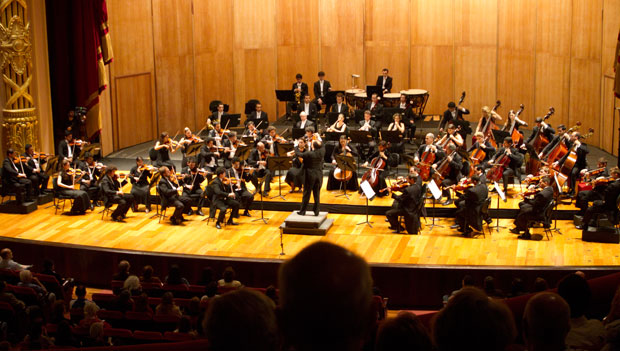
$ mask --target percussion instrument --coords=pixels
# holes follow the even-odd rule
[[[397,107],[399,106],[400,98],[400,94],[398,93],[386,93],[384,94],[383,95],[382,104],[386,107]]]
[[[366,103],[370,102],[370,98],[367,97],[367,93],[365,92],[359,92],[361,93],[357,93],[354,95],[355,105],[356,109],[365,109]]]
[[[362,89],[348,89],[346,90],[345,91],[345,96],[346,102],[350,107],[355,108],[356,106],[356,101],[355,94],[362,93],[365,91]]]
[[[417,116],[421,117],[424,111],[426,105],[429,98],[429,94],[427,90],[421,89],[409,89],[400,91],[400,94],[404,94],[407,98],[408,103],[409,102],[413,112]]]

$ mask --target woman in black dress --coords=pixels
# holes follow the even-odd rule
[[[87,192],[82,190],[76,190],[73,186],[77,183],[79,183],[84,173],[80,170],[75,170],[70,168],[70,161],[66,159],[62,161],[62,169],[57,178],[57,185],[60,192],[64,195],[70,196],[74,200],[70,214],[85,214],[86,210],[90,208],[90,199]]]
[[[332,152],[332,163],[333,167],[329,174],[327,186],[327,190],[337,190],[342,189],[342,182],[335,178],[334,174],[337,167],[336,156],[341,155],[351,156],[355,158],[358,156],[357,149],[352,145],[348,145],[348,138],[344,135],[340,137],[339,144]],[[351,190],[353,191],[358,190],[359,187],[357,173],[354,169],[352,172],[352,177],[346,182],[347,190]]]
[[[150,184],[149,179],[151,176],[151,171],[156,172],[155,166],[145,165],[141,156],[136,157],[136,165],[130,171],[129,176],[132,186],[130,193],[135,199],[133,210],[136,213],[139,203],[146,204],[145,212],[147,213],[151,210],[150,199]]]
[[[170,157],[170,152],[174,153],[178,149],[180,144],[170,138],[168,132],[162,132],[159,139],[154,147],[157,153],[157,159],[154,164],[157,167],[165,166],[169,168],[172,172],[175,172],[175,167]]]
[[[289,156],[293,156],[292,165],[290,169],[288,170],[285,178],[285,182],[291,187],[291,193],[297,192],[301,192],[304,181],[304,173],[302,168],[303,164],[296,155],[295,151],[304,152],[306,148],[306,142],[303,137],[298,140],[298,143],[294,150],[290,151],[287,155]],[[295,188],[299,188],[296,192]]]

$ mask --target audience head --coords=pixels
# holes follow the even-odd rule
[[[103,338],[104,332],[104,326],[103,322],[96,322],[90,325],[89,334],[91,338],[95,340],[99,340]]]
[[[529,300],[525,308],[523,319],[523,337],[529,351],[538,350],[564,350],[566,337],[570,329],[570,314],[569,307],[565,300],[557,294],[548,292],[544,292],[536,295]]]
[[[278,332],[276,320],[272,305],[265,295],[252,290],[242,289],[224,295],[210,302],[203,325],[205,335],[208,339],[212,350],[225,351],[229,350],[242,351],[246,350],[261,351],[276,350],[278,346]]]
[[[547,282],[544,278],[538,277],[535,279],[534,286],[534,292],[542,292],[549,289],[548,283]]]
[[[88,303],[84,305],[84,318],[95,318],[98,311],[99,311],[99,307],[96,304],[92,303]]]
[[[375,351],[410,350],[429,351],[433,350],[433,348],[428,332],[416,315],[408,312],[401,312],[396,317],[385,320],[378,328],[375,344]]]
[[[86,295],[86,288],[85,286],[80,284],[75,289],[75,294],[79,299],[83,299]]]
[[[213,269],[210,267],[204,267],[201,274],[201,285],[205,285],[214,280],[214,276]],[[233,163],[238,162],[238,158],[236,162],[233,158]]]
[[[232,266],[227,266],[223,272],[222,276],[225,283],[230,283],[234,280],[235,276],[235,272]]]
[[[119,294],[118,301],[121,303],[128,303],[132,301],[131,294],[130,290],[124,289],[122,290],[121,290]]]
[[[512,296],[524,295],[525,291],[525,287],[523,282],[521,278],[516,277],[512,279],[511,286],[511,292]]]
[[[495,285],[494,278],[491,276],[486,276],[483,283],[484,291],[490,296],[495,293]]]
[[[0,251],[0,257],[5,260],[8,260],[13,258],[13,255],[11,249],[7,248],[5,248]]]
[[[516,335],[516,330],[512,314],[506,305],[488,298],[482,290],[472,287],[465,287],[453,296],[448,302],[445,308],[436,315],[433,325],[433,338],[438,351],[466,350],[487,351],[504,350],[506,346],[513,342]]]
[[[119,262],[118,267],[118,273],[129,273],[130,268],[130,264],[127,260],[123,260]]]
[[[467,274],[462,279],[462,287],[472,286],[472,288],[475,284],[474,278],[471,275]]]
[[[142,276],[144,280],[148,280],[152,278],[153,276],[154,270],[152,266],[148,265],[147,265],[143,268],[143,272]]]
[[[148,295],[146,293],[142,293],[139,298],[135,299],[134,302],[134,308],[135,312],[145,312],[149,311],[148,299]]]
[[[28,270],[23,270],[19,272],[20,281],[23,283],[29,283],[31,282],[33,278],[32,273]]]
[[[560,281],[558,285],[558,293],[568,304],[570,308],[570,314],[571,318],[577,318],[584,315],[589,304],[591,296],[591,291],[587,281],[582,277],[576,274],[569,274]]]
[[[282,331],[289,344],[300,350],[344,350],[359,347],[365,335],[376,319],[372,306],[372,280],[368,265],[364,259],[344,248],[328,242],[317,242],[305,248],[281,266],[279,275],[280,287],[281,321]]]
[[[45,259],[43,265],[43,269],[47,271],[53,271],[55,267],[54,261],[50,259]]]
[[[173,305],[174,303],[173,298],[173,294],[170,292],[166,292],[162,295],[161,304],[166,305]]]
[[[130,275],[125,281],[123,285],[123,289],[130,290],[128,291],[140,290],[141,287],[139,278],[135,275]]]
[[[0,293],[4,292],[5,288],[6,290],[6,285],[5,281],[1,280],[0,281]]]
[[[211,298],[217,295],[218,291],[218,287],[217,282],[213,281],[209,283],[208,283],[205,288],[205,295],[209,298]]]

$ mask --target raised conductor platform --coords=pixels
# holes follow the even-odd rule
[[[317,235],[324,236],[333,224],[334,220],[330,218],[327,218],[328,212],[320,212],[318,216],[309,213],[305,215],[300,215],[295,211],[293,211],[280,226],[280,230],[285,234]]]

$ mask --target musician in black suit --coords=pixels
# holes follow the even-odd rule
[[[613,181],[609,183],[605,191],[603,199],[594,201],[592,206],[588,207],[585,213],[581,226],[576,226],[577,229],[584,229],[591,224],[591,220],[595,214],[602,213],[607,213],[612,218],[617,218],[618,213],[617,200],[620,195],[620,169],[613,167],[610,172]]]
[[[484,135],[482,132],[477,132],[474,136],[476,137],[476,141],[472,145],[466,152],[470,153],[478,148],[485,152],[485,157],[480,161],[480,165],[486,168],[489,160],[493,157],[497,149],[491,144],[489,140],[484,140]],[[485,143],[482,143],[483,139]]]
[[[525,144],[531,144],[536,136],[540,132],[544,136],[550,141],[552,140],[555,133],[555,130],[540,117],[536,117],[535,121],[535,125],[533,128],[532,132],[528,138],[525,142]]]
[[[196,214],[203,216],[202,208],[204,201],[203,191],[201,185],[205,180],[206,173],[198,169],[196,159],[193,157],[189,157],[187,167],[183,168],[181,173],[184,176],[182,181],[183,191],[183,195],[193,200],[197,200],[197,207]],[[187,212],[188,216],[194,214],[190,204]]]
[[[554,149],[559,142],[563,142],[566,148],[568,149],[568,140],[570,139],[570,135],[567,134],[567,130],[565,125],[561,124],[557,126],[557,132],[550,141],[543,149],[538,155],[540,159],[547,156],[550,151]]]
[[[466,188],[456,201],[457,210],[455,214],[455,220],[458,230],[462,232],[465,237],[470,237],[472,232],[471,227],[477,230],[482,230],[482,218],[480,212],[481,208],[488,196],[488,189],[485,183],[481,183],[479,175],[473,175],[470,180],[473,186]]]
[[[223,183],[223,179],[226,174],[225,168],[220,167],[215,171],[216,177],[209,186],[213,189],[213,206],[220,210],[216,224],[216,229],[221,229],[221,223],[224,222],[227,208],[231,208],[231,213],[227,222],[227,225],[237,225],[239,224],[234,222],[233,218],[238,216],[240,204],[237,200],[235,192],[231,190],[230,186]]]
[[[408,130],[408,137],[410,138],[409,142],[412,144],[415,137],[416,126],[413,111],[409,103],[405,94],[401,94],[399,103],[398,107],[402,116],[403,116],[403,120]]]
[[[408,174],[407,179],[409,185],[403,190],[401,195],[391,194],[395,204],[391,209],[386,212],[386,216],[390,224],[390,228],[396,232],[406,229],[408,234],[417,234],[420,226],[419,214],[417,210],[420,204],[421,195],[422,180],[415,171]],[[404,216],[405,224],[405,228],[401,227],[398,221],[398,216]]]
[[[319,216],[320,196],[320,192],[323,180],[323,166],[325,150],[320,141],[317,140],[313,141],[312,150],[308,150],[301,152],[298,150],[295,154],[303,159],[304,181],[302,202],[300,210],[298,214],[304,216],[307,208],[310,198],[311,193],[312,194],[314,201],[313,211],[315,216]]]
[[[349,113],[349,109],[348,105],[344,102],[344,97],[342,93],[338,93],[336,96],[336,103],[332,105],[331,104],[330,112],[335,112],[339,114],[343,114],[348,117]]]
[[[65,131],[65,138],[59,142],[57,150],[57,155],[59,156],[58,163],[61,164],[64,159],[68,159],[72,165],[74,164],[79,154],[80,148],[77,146],[70,146],[69,143],[73,140],[73,135],[71,131]]]
[[[244,209],[243,215],[249,217],[251,216],[249,212],[255,197],[247,188],[246,183],[251,181],[252,177],[252,170],[247,170],[243,168],[240,161],[236,156],[232,161],[231,167],[227,169],[227,174],[230,179],[236,180],[236,184],[233,184],[233,189],[236,195],[236,199],[240,202],[240,208]]]
[[[349,154],[356,159],[358,155],[357,149],[352,145],[348,144],[348,138],[344,135],[340,135],[339,143],[333,150],[331,157],[333,167],[329,174],[328,178],[328,182],[326,188],[328,190],[337,190],[343,188],[343,185],[341,181],[336,179],[334,175],[337,164],[336,157],[337,155],[346,156]],[[359,188],[358,179],[356,170],[353,170],[351,178],[348,181],[344,182],[347,190],[357,191]]]
[[[299,115],[300,119],[295,125],[295,128],[300,129],[304,129],[307,127],[314,127],[314,122],[308,119],[308,117],[305,111],[301,111]]]
[[[79,167],[84,173],[80,183],[80,190],[87,192],[92,202],[91,209],[99,205],[100,190],[99,183],[100,178],[102,177],[106,167],[101,163],[96,163],[92,155],[88,151],[84,155],[84,161]]]
[[[131,194],[127,194],[122,191],[122,186],[128,181],[124,178],[123,183],[119,182],[117,172],[117,167],[112,165],[107,167],[104,175],[100,182],[100,186],[103,193],[103,197],[104,205],[108,206],[115,203],[118,204],[116,208],[111,215],[112,220],[120,222],[122,221],[129,209],[133,206],[134,198]]]
[[[216,111],[214,111],[207,122],[207,124],[212,124],[215,122],[221,123],[221,120],[223,116],[228,114],[224,111],[224,104],[222,103],[218,103]]]
[[[331,85],[329,81],[325,80],[325,73],[321,70],[318,74],[319,80],[314,83],[313,89],[315,98],[314,102],[320,106],[325,103],[324,99],[327,94],[327,92],[331,91]],[[327,110],[330,106],[325,106]]]
[[[218,161],[221,155],[218,148],[215,144],[215,140],[210,137],[206,139],[205,144],[201,147],[199,155],[199,164],[201,168],[205,168],[213,172],[214,172],[218,165]]]
[[[179,193],[180,185],[175,174],[170,171],[168,167],[162,166],[159,170],[160,174],[162,175],[158,185],[158,191],[160,196],[164,197],[168,207],[173,207],[176,209],[170,219],[173,225],[181,224],[184,221],[183,214],[187,212],[191,205],[191,199],[186,196],[180,196]]]
[[[254,168],[252,182],[257,192],[261,191],[258,180],[260,178],[264,178],[263,196],[266,197],[268,196],[270,189],[270,185],[272,177],[272,173],[267,167],[267,159],[270,155],[263,142],[258,142],[256,148],[252,150],[248,159],[248,164]]]
[[[580,172],[584,169],[587,169],[587,162],[586,157],[589,152],[587,145],[579,140],[581,136],[579,132],[573,132],[570,137],[569,144],[569,152],[563,157],[559,161],[554,162],[553,167],[561,170],[569,155],[572,148],[576,147],[576,152],[577,156],[576,161],[570,172],[569,179],[569,194],[573,195],[576,188],[576,183],[579,177]]]
[[[515,227],[510,229],[510,232],[514,234],[518,234],[521,232],[525,233],[519,236],[520,239],[531,239],[531,236],[527,227],[527,223],[530,219],[539,218],[549,204],[553,199],[553,189],[550,185],[550,179],[547,175],[540,179],[539,187],[543,189],[535,195],[532,199],[527,198],[523,201],[519,203],[519,210],[517,216],[514,221]]]
[[[292,84],[292,90],[295,95],[299,94],[300,99],[299,104],[301,101],[305,96],[309,94],[308,85],[302,81],[302,76],[299,72],[296,76],[296,82]],[[287,117],[290,118],[292,110],[298,111],[298,101],[288,101],[286,107]]]
[[[502,147],[498,148],[495,154],[488,163],[487,167],[491,168],[493,164],[501,160],[505,155],[509,157],[510,160],[508,166],[504,170],[502,174],[503,188],[504,192],[507,192],[508,184],[508,180],[511,176],[515,176],[520,178],[520,168],[523,162],[523,155],[519,152],[517,148],[513,147],[512,141],[511,137],[506,137],[503,142]]]
[[[25,169],[22,172],[21,165],[14,163],[14,158],[18,157],[18,153],[11,148],[7,149],[7,158],[4,159],[3,163],[2,180],[3,186],[6,186],[15,191],[16,199],[18,203],[30,202],[34,196],[33,191],[32,182],[27,177]]]
[[[263,135],[262,131],[256,128],[255,124],[251,121],[247,123],[246,128],[242,134],[242,137],[253,137],[254,141],[262,139]]]
[[[366,144],[360,145],[360,151],[362,155],[362,161],[366,161],[372,152],[373,152],[376,145],[375,139],[377,135],[377,122],[371,119],[371,112],[367,109],[364,113],[364,120],[360,121],[358,130],[370,132],[373,139]]]
[[[379,102],[379,98],[375,92],[371,97],[371,101],[366,105],[366,110],[370,111],[371,112],[371,116],[376,122],[380,124],[382,120],[383,114],[383,105]]]
[[[298,109],[300,116],[302,112],[305,113],[308,119],[313,120],[315,119],[318,113],[319,108],[317,108],[317,105],[313,102],[311,100],[309,95],[304,95],[303,100],[303,102],[299,104]]]
[[[46,162],[46,158],[39,158],[35,157],[34,150],[31,144],[25,144],[25,152],[22,156],[27,158],[27,162],[24,165],[24,169],[26,173],[27,177],[32,183],[33,191],[35,196],[38,195],[43,194],[47,188],[49,180],[49,176],[43,171],[42,166]]]
[[[376,86],[381,87],[383,93],[390,93],[390,92],[392,88],[392,77],[388,77],[388,72],[389,72],[387,68],[382,69],[382,75],[378,76],[376,84]]]
[[[151,177],[151,172],[152,166],[144,165],[142,157],[138,156],[136,159],[136,166],[132,167],[129,173],[129,177],[132,187],[130,193],[134,198],[134,212],[136,212],[138,204],[141,203],[145,204],[145,212],[147,213],[151,211],[150,198],[150,186],[149,177]]]
[[[257,103],[255,109],[246,120],[245,122],[246,126],[251,120],[256,125],[260,123],[260,128],[263,129],[267,128],[269,126],[269,122],[268,115],[266,112],[262,111],[262,105],[259,103]]]
[[[457,184],[461,176],[461,171],[463,167],[463,158],[456,151],[457,146],[453,143],[450,143],[446,152],[446,156],[443,158],[436,158],[435,162],[432,166],[435,171],[439,168],[444,161],[449,163],[449,173],[445,175],[443,180],[441,180],[442,194],[447,199],[441,205],[448,206],[453,203],[450,190],[447,187]]]
[[[472,132],[469,121],[465,120],[463,116],[470,114],[470,111],[460,105],[457,106],[454,102],[448,102],[448,109],[444,113],[441,121],[440,122],[440,127],[439,131],[442,132],[447,125],[453,124],[457,127],[462,127],[458,132],[463,138],[464,142],[467,138],[467,135]]]
[[[218,122],[214,122],[213,125],[213,129],[209,131],[208,136],[209,138],[213,138],[215,145],[219,147],[223,146],[224,141],[228,139],[228,132],[222,129],[222,125]]]
[[[443,149],[439,148],[434,142],[435,138],[433,133],[427,133],[425,137],[425,141],[417,150],[414,156],[414,163],[417,163],[422,160],[423,154],[428,151],[435,154],[435,158],[433,162],[436,162],[445,157],[445,153]]]

